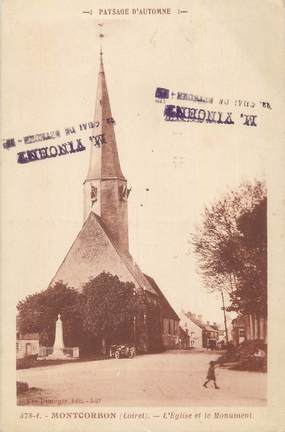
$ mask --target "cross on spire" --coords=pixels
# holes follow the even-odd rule
[[[100,28],[99,39],[100,37],[100,56],[104,55],[103,54],[102,47],[102,39],[104,38],[103,29],[103,25],[104,25],[103,23],[99,23],[98,25]]]

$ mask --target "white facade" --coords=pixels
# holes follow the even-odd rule
[[[39,352],[39,340],[34,339],[17,339],[16,344],[16,357],[17,359],[26,357],[26,356],[38,354]]]
[[[186,314],[182,311],[180,314],[180,327],[189,335],[190,341],[190,348],[202,348],[203,344],[202,333],[202,328],[201,328],[185,315]]]

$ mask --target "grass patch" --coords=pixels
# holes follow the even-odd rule
[[[104,360],[108,359],[110,357],[107,357],[107,358],[102,355],[96,354],[92,355],[89,355],[83,356],[77,359],[71,360],[39,360],[37,359],[37,355],[28,356],[24,358],[20,359],[17,359],[16,364],[16,370],[25,369],[39,367],[52,366],[69,363],[93,361]]]

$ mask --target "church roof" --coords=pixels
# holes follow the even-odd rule
[[[147,275],[145,275],[145,276],[150,283],[153,288],[158,295],[160,299],[160,302],[162,309],[163,316],[169,318],[180,321],[180,318],[171,306],[166,298],[158,286],[153,278]]]
[[[98,178],[119,178],[124,179],[121,169],[119,159],[114,128],[114,121],[112,116],[103,63],[102,52],[100,55],[100,67],[98,77],[96,100],[95,107],[93,137],[104,135],[104,143],[98,146],[95,142],[92,142],[89,168],[86,180],[90,180]]]
[[[82,291],[84,284],[104,271],[118,276],[121,281],[128,282],[133,282],[136,287],[150,292],[157,295],[156,291],[141,271],[129,253],[124,253],[119,250],[111,239],[99,216],[97,216],[92,210],[63,261],[50,284],[51,286],[58,281],[61,281],[69,286]]]

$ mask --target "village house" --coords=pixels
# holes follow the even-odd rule
[[[39,353],[39,334],[37,333],[21,334],[17,333],[16,344],[16,358],[18,359],[26,357],[31,355],[35,355]]]
[[[205,348],[215,348],[217,345],[219,338],[219,332],[215,327],[216,323],[214,323],[211,327],[209,320],[205,323],[203,322],[202,315],[197,315],[190,312],[186,312],[188,313],[185,313],[188,318],[201,329],[202,335],[202,347]]]
[[[232,340],[235,346],[239,345],[246,340],[248,341],[257,340],[264,341],[262,342],[267,343],[267,322],[265,318],[260,318],[258,319],[252,315],[245,315],[236,318],[232,320]]]
[[[180,326],[183,331],[188,335],[189,339],[189,346],[186,348],[202,348],[203,346],[203,329],[188,316],[187,315],[184,311],[180,311]]]

